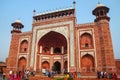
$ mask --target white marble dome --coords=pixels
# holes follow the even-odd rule
[[[22,21],[20,20],[15,20],[15,23],[21,23],[22,25]]]
[[[99,7],[103,7],[104,5],[100,3],[96,6]]]

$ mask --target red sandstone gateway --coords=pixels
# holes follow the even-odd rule
[[[12,23],[13,30],[11,32],[12,35],[11,40],[9,55],[7,59],[7,70],[20,71],[29,70],[34,71],[39,74],[43,72],[43,70],[48,72],[52,70],[57,74],[62,74],[66,72],[81,72],[82,76],[81,77],[91,76],[92,77],[96,77],[96,74],[97,70],[101,71],[112,72],[116,72],[116,68],[115,63],[113,50],[110,32],[109,26],[109,22],[110,18],[107,15],[108,11],[109,13],[109,8],[101,4],[98,4],[97,6],[92,12],[96,17],[94,21],[95,22],[83,24],[77,24],[76,22],[76,18],[75,7],[73,8],[62,9],[50,12],[49,12],[38,14],[33,15],[32,30],[28,32],[21,32],[21,30],[24,26],[20,20],[16,20],[16,21]]]

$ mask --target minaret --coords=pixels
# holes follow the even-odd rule
[[[76,12],[76,0],[73,1],[74,10],[74,14],[75,20],[75,24],[77,24]]]
[[[21,30],[24,26],[20,20],[16,20],[15,22],[11,24],[13,27],[13,31],[12,29],[11,33],[21,33]]]
[[[76,0],[74,0],[73,3],[73,4],[75,11],[74,15],[76,18]]]
[[[101,68],[101,70],[109,72],[116,72],[115,62],[114,59],[114,55],[113,51],[112,42],[110,31],[109,23],[110,17],[107,16],[108,11],[109,13],[109,8],[105,6],[104,5],[99,3],[95,9],[94,9],[92,13],[96,16],[96,19],[94,21],[96,25],[96,26],[95,28],[97,33],[95,34],[96,36],[96,44],[97,48],[96,50],[97,60],[98,64],[97,62],[97,67]]]
[[[12,33],[11,38],[10,47],[9,51],[9,55],[6,61],[7,65],[7,69],[9,73],[9,69],[10,70],[16,71],[17,69],[17,64],[18,66],[17,61],[19,59],[17,59],[19,48],[19,42],[21,30],[24,26],[21,22],[20,20],[16,20],[15,22],[11,24],[13,26],[13,30],[11,30],[11,35]]]

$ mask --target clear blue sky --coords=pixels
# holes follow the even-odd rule
[[[23,32],[28,31],[30,31],[32,27],[32,22],[33,10],[35,9],[37,13],[49,11],[53,11],[57,9],[69,7],[74,5],[72,4],[73,0],[0,0],[0,34],[0,61],[5,61],[6,57],[8,56],[10,44],[11,39],[11,35],[10,31],[12,30],[11,23],[13,23],[15,20],[20,19],[24,25],[24,29],[22,30]],[[76,2],[77,21],[77,23],[81,24],[84,23],[93,22],[95,18],[92,14],[92,10],[95,8],[99,1],[103,4],[110,8],[110,11],[108,15],[109,16],[111,17],[110,24],[111,34],[112,38],[113,46],[115,57],[117,59],[119,58],[120,60],[120,0],[76,0],[77,4]]]

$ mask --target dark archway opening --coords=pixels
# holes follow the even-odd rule
[[[58,61],[54,63],[55,72],[58,74],[62,73],[61,72],[61,66],[60,61],[59,63]]]
[[[57,48],[54,49],[54,53],[57,54],[61,53],[61,49],[57,47]]]

